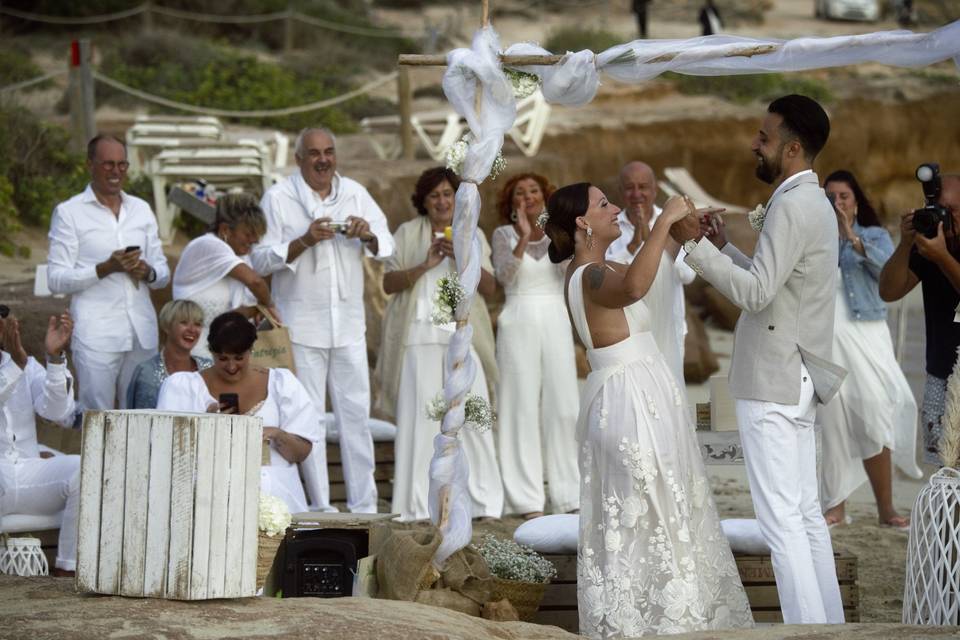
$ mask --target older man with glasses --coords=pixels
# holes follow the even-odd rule
[[[87,149],[87,165],[91,178],[86,190],[55,207],[49,235],[48,276],[51,292],[72,295],[71,312],[76,324],[71,349],[77,374],[79,403],[82,410],[112,410],[119,399],[120,408],[125,408],[125,390],[136,365],[154,355],[158,345],[157,319],[148,290],[162,288],[169,282],[170,272],[161,247],[156,219],[149,205],[144,200],[122,192],[128,166],[125,144],[110,136],[98,135],[89,142]]]

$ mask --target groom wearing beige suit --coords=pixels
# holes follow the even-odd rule
[[[831,361],[838,255],[837,219],[811,165],[829,136],[829,119],[819,104],[806,96],[788,95],[772,102],[751,147],[757,159],[756,177],[774,186],[752,260],[727,242],[720,220],[689,218],[673,227],[674,237],[687,249],[686,263],[743,311],[737,325],[729,378],[730,391],[734,399],[754,507],[763,537],[769,545],[785,623],[844,623],[829,531],[822,516],[818,494],[814,424],[816,404],[828,402],[837,391],[846,372]]]

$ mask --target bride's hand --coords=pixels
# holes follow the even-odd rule
[[[665,202],[661,215],[657,218],[657,223],[663,222],[663,224],[672,225],[686,217],[688,215],[697,213],[693,203],[688,198],[679,196],[672,196]]]

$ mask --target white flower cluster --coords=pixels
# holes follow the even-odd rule
[[[457,273],[451,273],[437,280],[437,286],[433,300],[434,304],[431,314],[431,320],[434,325],[441,326],[453,321],[456,308],[466,295],[465,291],[459,281]]]
[[[463,164],[467,153],[468,147],[472,139],[470,134],[465,134],[462,138],[447,149],[446,156],[446,166],[457,174],[462,175]],[[506,163],[502,153],[498,151],[498,153],[493,163],[488,177],[494,181],[506,168]]]
[[[465,415],[465,423],[478,433],[483,433],[489,430],[496,419],[495,415],[487,400],[475,394],[471,393],[466,396],[464,409]],[[426,417],[441,423],[448,408],[441,391],[426,405]]]
[[[491,574],[501,579],[521,582],[536,583],[547,583],[556,573],[556,569],[553,564],[528,546],[518,544],[512,540],[502,539],[496,537],[491,534],[485,534],[475,548],[487,564]]]
[[[534,74],[508,68],[504,68],[503,70],[512,87],[514,96],[517,100],[521,100],[533,94],[540,88],[541,82],[540,78]]]
[[[258,525],[259,529],[267,535],[271,537],[275,535],[284,533],[291,522],[291,514],[285,502],[280,498],[270,495],[261,493],[259,499],[259,512]]]
[[[749,223],[752,228],[758,232],[762,230],[766,214],[765,206],[761,204],[747,214]]]

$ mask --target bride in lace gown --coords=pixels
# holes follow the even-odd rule
[[[616,638],[753,626],[751,611],[729,546],[722,532],[694,432],[679,386],[650,334],[649,312],[642,299],[654,277],[672,224],[687,215],[689,205],[681,198],[670,198],[644,246],[630,265],[604,262],[606,247],[619,235],[618,208],[608,203],[601,191],[585,182],[560,188],[549,200],[545,230],[552,240],[548,252],[555,263],[574,256],[568,271],[567,302],[573,323],[585,346],[592,371],[583,392],[577,430],[581,484],[581,508],[578,559],[578,596],[581,633],[592,638]]]

